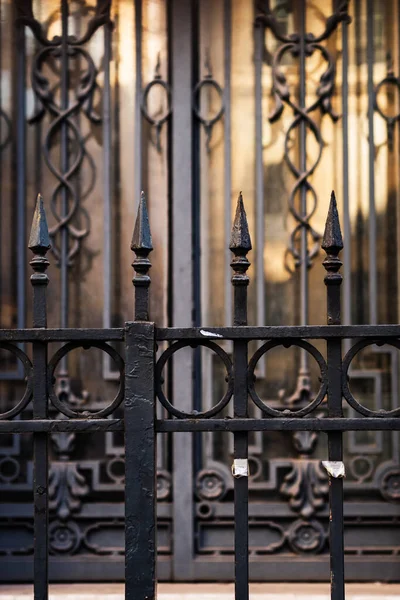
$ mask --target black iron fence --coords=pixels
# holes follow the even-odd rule
[[[255,431],[306,431],[325,432],[328,437],[328,455],[323,464],[329,475],[331,599],[344,600],[343,487],[344,468],[342,438],[345,431],[400,430],[400,408],[388,411],[373,411],[359,403],[350,390],[348,374],[352,359],[366,346],[387,344],[400,349],[400,325],[342,326],[340,311],[341,262],[338,256],[343,246],[335,198],[332,194],[322,247],[326,251],[327,326],[296,326],[252,327],[247,325],[248,254],[251,244],[242,196],[239,197],[229,246],[233,254],[234,326],[218,328],[159,328],[149,321],[148,309],[152,242],[145,199],[142,194],[131,247],[134,252],[135,321],[127,323],[125,328],[101,329],[46,329],[47,253],[50,241],[42,198],[38,196],[29,243],[32,253],[33,325],[31,329],[0,330],[0,347],[13,353],[22,363],[26,378],[26,390],[18,404],[0,416],[0,433],[33,434],[34,490],[34,599],[41,600],[48,598],[48,550],[49,530],[48,477],[49,469],[48,446],[49,434],[60,432],[84,433],[120,431],[125,432],[125,530],[126,600],[151,600],[156,594],[156,435],[161,432],[226,432],[234,435],[232,474],[234,479],[235,557],[236,600],[247,600],[249,579],[248,456],[248,435]],[[181,348],[206,346],[222,360],[226,370],[226,390],[221,400],[212,408],[203,412],[185,412],[173,405],[164,392],[163,372],[169,360]],[[258,394],[255,385],[255,369],[261,357],[277,346],[298,347],[315,359],[320,369],[320,387],[312,401],[298,410],[280,409],[267,405]],[[71,349],[95,347],[108,354],[116,363],[120,373],[119,391],[109,405],[97,412],[81,412],[68,406],[54,388],[55,373]],[[326,360],[319,350],[307,340],[326,340]],[[249,418],[249,402],[254,402],[261,411],[261,418]],[[352,418],[344,418],[343,398],[359,416]],[[342,359],[342,342],[345,338],[357,340]],[[48,360],[48,345],[55,342],[61,344],[60,349]],[[232,358],[219,343],[223,340],[233,341]],[[49,418],[49,401],[64,418],[60,419]],[[156,419],[156,401],[164,407],[167,418]],[[124,360],[111,344],[118,341],[125,344]],[[157,344],[163,340],[169,347],[156,359]],[[326,416],[313,416],[313,411],[326,402]],[[249,343],[258,341],[258,348],[249,361]],[[224,409],[233,401],[233,418],[224,417]],[[32,400],[33,418],[25,418],[24,410]],[[124,409],[124,418],[113,418],[118,406]],[[32,361],[25,351],[32,343]]]

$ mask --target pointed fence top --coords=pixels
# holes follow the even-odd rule
[[[237,203],[235,217],[233,223],[229,248],[235,254],[245,254],[251,250],[252,248],[248,225],[247,218],[244,206],[242,192],[240,192]]]
[[[329,209],[323,238],[321,246],[328,254],[338,255],[343,248],[343,242],[338,212],[336,199],[334,191],[332,191]]]
[[[148,253],[153,250],[151,234],[145,194],[142,192],[133,234],[131,245],[131,249],[135,252],[142,250]]]
[[[29,249],[36,254],[40,254],[44,255],[51,248],[51,244],[43,201],[42,195],[38,193],[31,229],[28,246]]]

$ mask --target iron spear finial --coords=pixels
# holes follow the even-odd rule
[[[44,256],[51,247],[51,243],[43,201],[41,194],[38,194],[35,208],[29,240],[28,247],[33,253],[42,256]]]
[[[237,203],[235,216],[232,228],[229,249],[236,255],[244,255],[252,249],[251,241],[248,226],[247,218],[244,206],[242,192],[240,192]]]
[[[30,264],[33,270],[33,273],[30,278],[33,289],[33,327],[47,327],[47,313],[46,290],[49,280],[46,272],[49,264],[46,254],[51,247],[50,239],[45,211],[42,196],[38,194],[34,213],[28,246],[33,254]]]
[[[331,254],[337,256],[343,248],[343,242],[338,212],[336,199],[334,191],[332,191],[331,196],[330,204],[327,217],[324,234],[321,247],[325,250],[327,254]]]
[[[146,256],[153,250],[151,233],[150,228],[145,194],[142,191],[140,201],[131,244],[131,249],[137,254],[142,255]]]
[[[234,325],[247,325],[247,287],[249,283],[249,278],[247,273],[250,263],[247,258],[247,254],[252,248],[247,219],[243,201],[242,193],[240,191],[237,204],[235,217],[233,223],[229,248],[234,255],[231,265],[234,272],[231,280],[234,287]]]
[[[148,272],[151,267],[151,263],[148,256],[153,249],[145,195],[142,191],[131,244],[131,248],[134,252],[136,256],[132,264],[135,271],[133,282],[135,290],[135,320],[140,321],[149,321],[149,288],[151,280]]]
[[[341,312],[340,289],[342,281],[342,275],[339,273],[342,263],[338,256],[343,247],[343,242],[335,194],[332,190],[331,198],[322,245],[327,255],[323,262],[323,266],[327,272],[324,281],[327,288],[327,316],[328,324],[334,324],[336,325],[341,323]]]

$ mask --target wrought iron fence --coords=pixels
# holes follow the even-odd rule
[[[348,373],[353,358],[366,346],[387,344],[400,349],[400,325],[342,326],[340,292],[342,280],[339,255],[343,247],[335,196],[332,194],[322,247],[327,254],[323,264],[326,270],[327,304],[327,326],[247,326],[248,253],[252,248],[242,195],[239,196],[229,247],[232,252],[232,282],[234,290],[233,326],[217,328],[159,328],[149,320],[150,253],[153,249],[145,197],[141,197],[131,247],[134,253],[135,321],[126,323],[125,328],[103,329],[46,329],[46,297],[48,260],[46,255],[51,245],[42,198],[38,195],[29,242],[32,253],[33,325],[30,329],[0,329],[0,348],[10,351],[21,361],[25,372],[26,389],[20,401],[11,409],[0,415],[0,433],[33,434],[34,496],[34,600],[48,599],[49,527],[49,434],[123,431],[125,436],[125,599],[130,600],[148,600],[156,596],[156,494],[157,486],[156,437],[158,433],[217,432],[232,433],[234,438],[232,473],[234,481],[235,563],[235,599],[248,599],[249,571],[248,459],[248,436],[251,431],[325,432],[328,437],[328,455],[322,463],[329,476],[331,595],[332,600],[344,600],[344,557],[343,478],[345,474],[342,440],[345,431],[400,431],[400,409],[374,411],[362,405],[350,391]],[[181,348],[205,346],[221,358],[226,371],[226,392],[215,406],[202,412],[181,410],[165,395],[163,374],[167,364]],[[266,404],[257,393],[255,372],[259,359],[276,346],[300,348],[317,362],[320,372],[320,386],[314,398],[300,409],[277,408]],[[69,407],[63,395],[56,392],[54,385],[57,368],[70,351],[80,347],[86,349],[94,347],[106,352],[115,362],[120,375],[119,391],[108,406],[95,413]],[[326,359],[309,340],[326,340]],[[356,411],[358,417],[344,418],[343,399]],[[249,402],[253,402],[261,411],[261,418],[249,418]],[[230,339],[233,343],[232,358],[218,343]],[[116,341],[124,342],[125,354],[124,360],[111,344]],[[343,339],[357,340],[342,358]],[[249,361],[249,345],[253,340],[261,343]],[[166,418],[157,419],[156,402],[164,406]],[[53,342],[62,344],[49,360],[48,347]],[[234,410],[233,418],[223,416],[223,411],[232,401]],[[63,418],[49,418],[49,405],[53,405]],[[168,348],[157,357],[157,343],[168,342]],[[314,411],[326,402],[326,415],[316,417]],[[33,418],[25,418],[24,410],[32,400]],[[20,344],[32,344],[32,360]],[[115,418],[115,410],[123,406],[123,418]]]

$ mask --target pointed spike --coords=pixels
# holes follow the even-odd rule
[[[323,238],[321,246],[329,254],[337,255],[343,248],[343,242],[338,212],[336,199],[334,191],[332,191],[329,209]]]
[[[231,236],[229,248],[234,254],[238,252],[241,253],[248,253],[252,248],[248,225],[247,218],[244,206],[242,192],[240,192],[237,203],[236,211],[231,233]]]
[[[36,254],[43,255],[51,248],[51,244],[43,201],[41,194],[38,194],[33,218],[29,241],[28,246],[30,250]]]
[[[142,192],[133,234],[131,245],[131,249],[136,252],[142,250],[148,253],[153,250],[151,234],[145,194]]]

